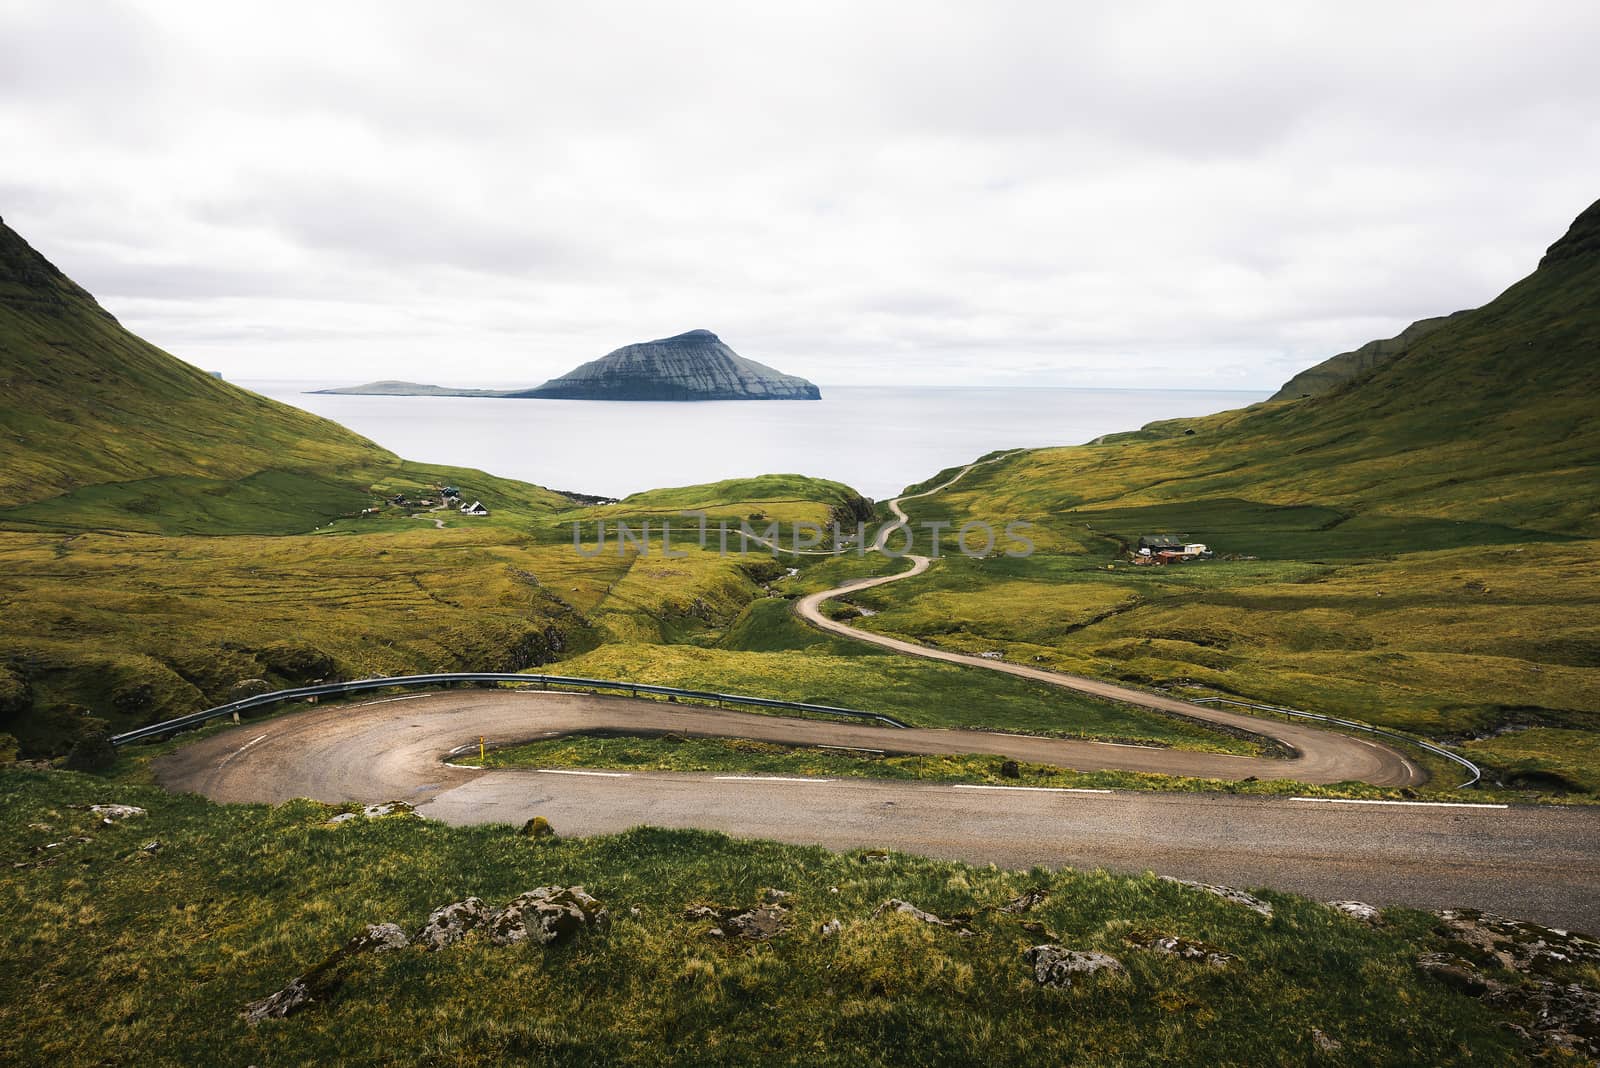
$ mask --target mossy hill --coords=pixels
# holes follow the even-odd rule
[[[191,533],[285,533],[309,530],[338,516],[361,512],[391,481],[422,488],[438,480],[489,482],[487,476],[412,464],[337,424],[219,380],[136,336],[4,223],[0,221],[0,440],[5,442],[5,462],[0,467],[0,525],[32,529],[122,530]],[[508,480],[492,480],[499,499],[523,512],[548,513],[571,502],[555,493]]]
[[[1041,552],[1024,561],[950,559],[924,576],[854,598],[879,613],[862,625],[952,647],[1143,684],[1317,710],[1415,730],[1479,755],[1504,782],[1582,791],[1596,781],[1598,746],[1572,739],[1600,727],[1600,423],[1600,204],[1585,210],[1531,273],[1484,307],[1438,320],[1426,334],[1322,393],[1199,418],[1163,421],[1084,446],[1017,452],[977,469],[947,492],[907,503],[912,516],[952,520],[1029,517]],[[1124,550],[1145,534],[1173,534],[1210,545],[1219,559],[1196,565],[1128,568]]]

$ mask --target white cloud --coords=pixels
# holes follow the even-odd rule
[[[234,376],[534,383],[627,342],[706,326],[750,356],[825,383],[912,381],[1273,387],[1296,369],[1422,318],[1482,302],[1532,267],[1541,251],[1600,190],[1600,73],[1589,54],[1600,12],[1583,3],[1122,5],[818,4],[790,10],[738,4],[206,4],[60,5],[39,1],[0,9],[0,213],[132,327],[188,359]]]

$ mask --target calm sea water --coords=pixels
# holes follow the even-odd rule
[[[1264,400],[1266,392],[1029,388],[938,388],[822,387],[823,400],[814,402],[611,402],[523,399],[336,396],[305,392],[339,383],[244,381],[239,385],[336,421],[410,459],[476,468],[562,490],[618,497],[649,488],[692,484],[766,473],[794,472],[844,481],[870,497],[882,499],[943,469],[1001,448],[1079,444],[1106,433],[1133,429],[1153,420],[1207,414]]]

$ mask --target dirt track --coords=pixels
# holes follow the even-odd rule
[[[1586,808],[1371,806],[1186,793],[1081,793],[869,780],[811,780],[647,773],[615,776],[450,768],[442,762],[447,751],[485,736],[496,744],[597,727],[679,731],[929,752],[985,750],[1088,767],[1150,766],[1158,757],[1237,762],[1249,759],[966,732],[906,731],[686,708],[622,698],[505,691],[450,691],[298,712],[213,735],[158,759],[155,770],[163,785],[227,801],[279,801],[303,795],[327,801],[408,799],[425,815],[454,823],[517,822],[542,813],[568,834],[607,833],[642,824],[702,828],[836,848],[879,846],[979,863],[1097,866],[1299,891],[1306,894],[1433,907],[1471,905],[1557,925],[1600,928],[1600,811]],[[1293,762],[1274,763],[1287,774]]]

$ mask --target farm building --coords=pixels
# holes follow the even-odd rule
[[[471,505],[462,505],[459,510],[463,514],[473,516],[488,516],[489,510],[479,501],[475,500]]]
[[[1165,552],[1183,552],[1184,544],[1181,539],[1166,535],[1148,535],[1139,537],[1138,548],[1141,552],[1147,551],[1151,553]]]

